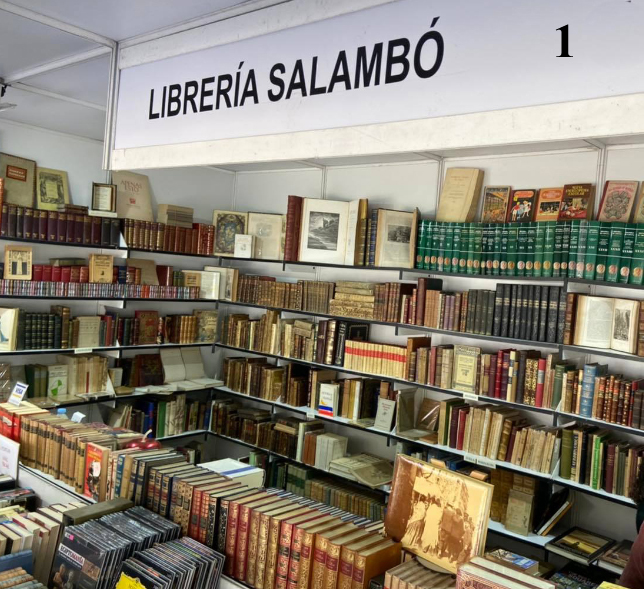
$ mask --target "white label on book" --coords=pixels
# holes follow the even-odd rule
[[[20,382],[16,382],[14,387],[8,400],[8,402],[14,405],[19,406],[26,394],[28,389],[28,384]]]
[[[75,354],[82,354],[91,353],[93,352],[93,348],[75,348],[74,351]]]
[[[478,401],[480,397],[476,394],[465,392],[463,392],[462,395],[464,400],[473,401]]]
[[[486,457],[484,457],[480,456],[479,458],[478,456],[476,463],[480,466],[482,466],[488,468],[495,469],[496,467],[496,461],[493,460]]]
[[[467,453],[462,457],[467,461],[476,464],[477,462],[478,457],[476,455]]]

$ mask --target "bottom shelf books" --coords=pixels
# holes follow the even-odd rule
[[[47,586],[38,581],[33,575],[28,573],[23,567],[17,567],[0,573],[0,583],[3,589],[8,589],[12,587],[23,587],[31,589],[45,589]]]

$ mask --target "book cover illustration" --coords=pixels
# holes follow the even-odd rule
[[[600,206],[598,220],[608,222],[629,222],[638,186],[638,181],[607,181],[605,186],[604,193]]]
[[[483,553],[487,533],[493,486],[449,470],[438,468],[419,460],[403,455],[397,455],[391,495],[385,521],[385,528],[389,536],[402,542],[403,548],[451,572],[456,572],[458,566]]]
[[[486,186],[484,190],[484,195],[482,217],[481,221],[484,223],[504,223],[506,220],[507,209],[511,191],[511,187],[507,186]]]
[[[75,526],[65,530],[63,538],[58,548],[52,571],[51,586],[57,589],[73,589],[77,588],[90,589],[97,587],[107,558],[107,550],[100,551],[78,533]]]
[[[562,221],[569,220],[574,220],[591,219],[592,215],[592,208],[594,193],[594,187],[590,184],[578,184],[576,185],[568,185],[564,186],[564,193],[562,199],[558,220]]]
[[[247,213],[234,212],[230,211],[214,211],[213,216],[213,224],[215,227],[215,255],[234,256],[235,234],[246,234],[247,218]]]
[[[530,189],[514,190],[508,206],[507,218],[507,222],[516,223],[525,223],[533,220],[536,197],[536,190]]]
[[[535,221],[541,222],[550,221],[557,221],[563,195],[563,188],[541,188],[539,192],[535,216]]]
[[[70,203],[70,197],[68,180],[68,176],[66,171],[42,168],[37,167],[37,208],[43,210],[50,210],[57,211],[58,207]]]

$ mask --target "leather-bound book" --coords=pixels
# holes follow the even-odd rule
[[[2,204],[1,211],[2,216],[0,228],[0,237],[8,237],[9,218],[8,213],[8,208],[9,208],[7,204],[3,202]]]
[[[309,589],[323,589],[326,573],[327,548],[329,541],[343,536],[356,529],[353,524],[346,524],[338,528],[325,532],[317,533],[313,545],[312,543],[313,555],[310,568],[311,568]]]
[[[84,215],[80,214],[73,214],[73,226],[74,228],[73,233],[74,239],[74,243],[79,244],[83,244],[84,219]]]
[[[337,589],[351,589],[353,578],[353,573],[355,557],[358,552],[369,549],[378,544],[382,543],[384,537],[379,534],[373,532],[357,541],[352,541],[346,544],[341,547],[338,576],[336,585]]]
[[[340,537],[328,541],[326,560],[326,566],[323,589],[336,589],[338,579],[341,553],[342,547],[349,544],[366,538],[371,535],[367,530],[361,529],[355,529],[348,533]]]
[[[305,532],[314,528],[319,528],[322,526],[341,525],[341,521],[329,514],[322,514],[320,511],[320,516],[312,520],[308,520],[302,523],[294,524],[292,539],[288,569],[287,589],[297,589],[300,567],[300,561],[302,553],[302,543]]]
[[[84,245],[88,245],[92,244],[92,217],[85,215],[83,217],[83,223],[82,242]]]
[[[304,530],[302,537],[301,551],[299,563],[299,569],[297,585],[297,589],[308,589],[310,586],[314,559],[315,543],[316,535],[345,527],[345,522],[338,518],[334,518],[333,520]]]
[[[16,237],[20,239],[24,238],[24,212],[25,208],[20,206],[16,207]]]
[[[110,245],[111,228],[111,218],[100,218],[101,223],[100,238],[100,245],[106,247]]]
[[[389,539],[384,539],[383,541],[369,548],[357,552],[354,561],[352,583],[351,585],[352,589],[367,589],[369,586],[370,579],[385,572],[400,563],[402,547],[400,543]]]
[[[58,242],[58,216],[59,216],[57,211],[47,211],[47,233],[46,240],[53,242]]]
[[[17,209],[16,205],[8,205],[8,222],[7,237],[16,237],[16,223]]]
[[[285,232],[284,261],[298,261],[302,218],[303,198],[298,196],[289,195],[288,198]]]
[[[234,569],[236,553],[236,546],[237,538],[239,509],[241,504],[253,502],[266,496],[266,492],[259,492],[253,495],[247,496],[241,499],[234,499],[230,501],[227,507],[227,511],[224,552],[226,557],[224,569],[225,574],[232,576]]]
[[[91,245],[101,245],[102,218],[98,217],[89,217],[91,224]]]
[[[24,212],[23,231],[23,235],[24,239],[34,239],[34,215],[35,211],[31,208],[25,208]],[[1,194],[1,187],[0,192]],[[1,196],[0,199],[1,202]]]

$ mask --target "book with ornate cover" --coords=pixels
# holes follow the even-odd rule
[[[0,153],[0,176],[4,181],[4,202],[10,204],[33,208],[36,191],[36,162],[19,157],[4,153]]]
[[[457,576],[457,586],[475,589],[498,589],[502,587],[511,587],[515,589],[527,588],[534,589],[554,589],[557,585],[551,581],[526,574],[496,562],[480,557],[475,557],[468,563],[464,564],[459,568]]]
[[[342,546],[340,555],[339,568],[337,580],[337,589],[351,589],[353,578],[353,571],[356,554],[362,550],[368,549],[382,542],[383,538],[380,534],[374,533],[357,541],[353,541]]]
[[[456,572],[457,566],[475,556],[483,553],[487,532],[493,487],[488,484],[452,471],[441,469],[422,461],[407,456],[397,455],[391,495],[385,521],[385,527],[389,536],[401,542],[405,549],[451,572]]]
[[[311,528],[305,529],[301,541],[301,551],[299,565],[299,571],[297,585],[297,589],[308,589],[310,586],[315,546],[316,535],[338,529],[345,526],[345,522],[338,518],[334,518],[333,520]]]
[[[573,184],[564,186],[564,192],[561,203],[558,220],[560,221],[588,219],[592,219],[594,194],[595,188],[592,184]]]
[[[158,311],[138,310],[135,313],[135,318],[139,319],[139,337],[138,341],[139,345],[152,345],[157,343],[159,316]]]
[[[541,188],[539,192],[534,220],[538,222],[553,221],[557,221],[562,198],[563,198],[563,188]]]
[[[228,511],[225,538],[225,553],[226,559],[225,570],[225,574],[232,576],[234,571],[237,539],[239,520],[239,509],[242,504],[250,503],[267,496],[265,492],[258,492],[257,494],[238,499],[234,499],[230,501],[227,510]]]
[[[287,589],[297,589],[300,567],[300,561],[302,550],[302,544],[305,532],[310,529],[326,525],[331,527],[336,521],[336,525],[340,525],[339,520],[333,516],[321,514],[318,518],[294,525],[289,563]]]
[[[309,589],[323,589],[326,572],[327,549],[329,541],[345,535],[355,530],[354,524],[346,524],[331,531],[316,534],[313,546],[313,556],[311,566],[311,576]]]
[[[511,187],[507,186],[486,186],[484,189],[483,206],[481,222],[486,223],[504,223],[506,219],[506,214],[511,191]]]
[[[327,548],[325,577],[323,583],[323,589],[336,589],[338,581],[339,570],[342,547],[349,544],[366,538],[370,536],[370,532],[362,528],[351,530],[349,533],[328,541]]]
[[[213,225],[215,229],[214,255],[231,257],[234,255],[235,235],[240,234],[246,234],[248,222],[248,213],[229,211],[214,210],[213,215]]]
[[[507,223],[527,223],[532,221],[534,216],[534,211],[536,203],[536,197],[537,191],[533,189],[523,189],[512,191],[511,199],[508,205],[507,214]]]
[[[302,217],[303,197],[293,195],[289,195],[288,198],[287,212],[285,226],[284,261],[298,261]]]
[[[396,542],[389,539],[383,539],[381,542],[369,548],[358,551],[354,559],[353,575],[351,587],[354,589],[367,589],[369,586],[370,579],[385,572],[399,563],[401,559],[402,546],[400,542]]]
[[[89,282],[94,283],[112,283],[113,277],[113,256],[101,254],[90,254],[89,259]]]
[[[612,180],[605,183],[603,195],[599,207],[598,220],[606,222],[629,222],[630,220],[639,182],[637,181],[616,181]]]

